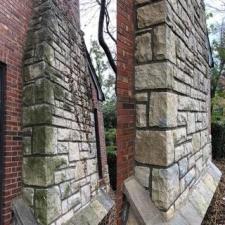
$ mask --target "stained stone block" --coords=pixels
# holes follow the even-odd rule
[[[139,127],[146,127],[147,125],[146,110],[146,105],[137,104],[136,107],[136,126]]]
[[[32,147],[31,142],[31,137],[23,137],[23,154],[26,155],[30,155],[31,153],[31,145]]]
[[[149,33],[143,34],[139,36],[136,37],[136,48],[135,55],[137,63],[142,63],[147,62],[152,60],[152,39],[150,31]]]
[[[169,165],[174,162],[174,148],[173,135],[172,131],[137,131],[136,134],[135,158],[138,162],[154,165],[158,165],[165,166]]]
[[[149,187],[150,175],[150,168],[147,167],[137,166],[135,168],[135,176],[142,186],[147,188]]]
[[[165,1],[162,1],[158,2],[149,4],[137,9],[137,16],[138,28],[142,28],[150,26],[156,24],[164,22],[166,18],[166,5]]]
[[[54,174],[55,170],[59,169],[65,166],[66,165],[68,165],[68,161],[67,157],[63,156],[57,156],[55,157],[29,157],[23,158],[23,180],[24,184],[29,185],[42,187],[46,187],[51,185],[54,184]]]
[[[43,105],[39,105],[30,107],[24,107],[23,110],[23,124],[24,126],[28,126],[42,124],[52,124],[52,111],[53,107],[52,105],[48,105],[42,104]]]
[[[23,188],[22,195],[24,200],[29,206],[33,206],[34,202],[34,189],[32,188]]]
[[[172,93],[164,92],[152,92],[151,95],[150,100],[149,119],[149,124],[150,126],[167,127],[176,127],[177,125],[177,110],[178,102],[177,95]]]
[[[174,69],[172,64],[168,62],[165,62],[161,63],[155,63],[143,65],[136,66],[135,69],[135,89],[137,90],[150,89],[165,88],[169,88],[169,89],[173,87],[173,81]]]
[[[176,47],[175,43],[176,37],[170,28],[165,24],[164,25],[156,26],[158,27],[154,28],[153,37],[153,47],[154,45],[153,51],[155,59],[159,60],[168,59],[172,62],[176,63]]]
[[[170,207],[173,202],[175,201],[179,194],[179,169],[177,164],[174,164],[174,165],[166,169],[153,169],[152,176],[152,199],[156,206],[161,209],[166,210]]]
[[[34,205],[36,216],[39,222],[44,225],[48,225],[52,223],[61,213],[61,208],[60,191],[58,187],[51,187],[53,188],[45,189],[37,189],[35,193],[35,205]]]
[[[81,188],[81,196],[82,206],[86,205],[90,200],[91,196],[90,185],[87,185]]]
[[[38,104],[46,103],[50,104],[54,104],[54,87],[51,81],[47,79],[38,79],[35,83],[35,103]]]
[[[33,130],[33,136],[32,140],[33,152],[35,154],[56,154],[57,152],[57,128],[44,126],[45,127],[39,126],[41,127],[34,127]]]
[[[23,104],[26,106],[30,106],[35,104],[35,98],[34,85],[28,85],[24,87],[23,90]]]
[[[24,72],[23,74],[25,82],[28,81],[35,79],[44,75],[44,72],[46,68],[46,66],[45,62],[41,61],[43,62],[41,62],[34,64],[31,65],[24,68]]]

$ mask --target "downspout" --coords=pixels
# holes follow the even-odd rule
[[[4,124],[5,114],[5,109],[4,105],[5,97],[5,83],[6,65],[1,63],[0,64],[0,225],[3,225],[3,190],[4,172],[4,148],[3,150],[4,144],[4,128],[5,122]]]

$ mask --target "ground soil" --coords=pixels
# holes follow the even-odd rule
[[[220,159],[222,160],[214,160],[214,162],[221,171],[223,173],[220,184],[219,185],[213,199],[202,224],[203,225],[225,225],[225,159]]]

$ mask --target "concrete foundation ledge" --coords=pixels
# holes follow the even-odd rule
[[[206,170],[199,180],[194,184],[190,191],[189,196],[187,200],[175,213],[174,217],[168,221],[166,221],[161,212],[161,211],[156,208],[150,198],[149,193],[144,187],[139,184],[135,177],[131,177],[126,180],[124,184],[124,192],[130,205],[130,208],[128,218],[127,225],[201,225],[202,222],[215,192],[219,182],[222,174],[214,164],[210,162]]]
[[[112,209],[114,205],[114,203],[107,193],[102,190],[100,190],[98,194],[90,203],[90,204],[78,212],[66,223],[63,225],[99,225],[103,220],[110,212]]]

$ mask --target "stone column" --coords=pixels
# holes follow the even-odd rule
[[[188,197],[191,187],[204,172],[210,162],[211,150],[211,142],[208,128],[209,124],[209,119],[208,95],[210,87],[207,41],[207,33],[203,1],[190,1],[166,0],[158,1],[136,0],[137,9],[136,44],[135,59],[136,57],[135,78],[136,106],[136,138],[135,155],[136,165],[135,169],[136,177],[142,185],[149,190],[152,201],[167,219],[171,218],[176,210],[183,204]]]

